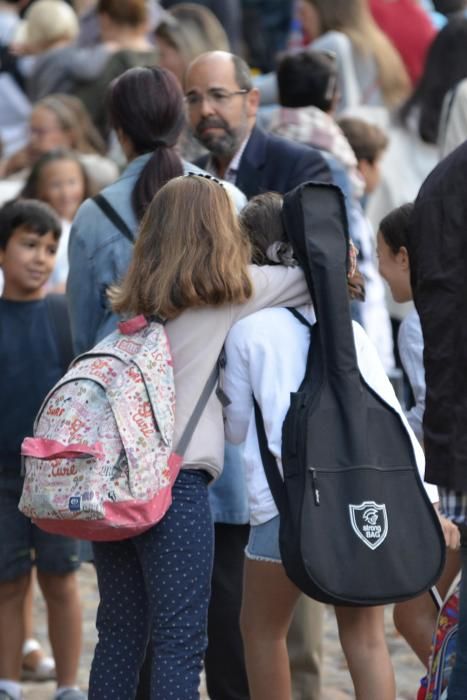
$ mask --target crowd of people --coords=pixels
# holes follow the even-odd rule
[[[256,432],[252,394],[262,409],[270,452],[281,462],[281,427],[291,396],[304,376],[314,312],[307,283],[289,248],[281,217],[283,195],[307,181],[338,185],[344,195],[348,235],[358,262],[347,282],[359,371],[373,390],[406,414],[409,430],[426,452],[425,490],[438,513],[446,542],[446,566],[436,587],[443,598],[459,570],[467,573],[467,550],[460,545],[467,521],[467,444],[466,274],[467,82],[467,0],[160,0],[0,0],[0,344],[2,413],[0,427],[0,526],[5,534],[0,539],[0,700],[21,700],[23,679],[56,679],[55,700],[196,700],[203,667],[210,700],[320,700],[324,606],[298,591],[281,566],[277,510],[264,477]],[[219,401],[219,391],[210,395],[185,454],[167,515],[147,532],[127,540],[89,544],[41,531],[17,509],[23,482],[21,450],[42,401],[75,356],[86,351],[115,329],[120,317],[142,314],[164,318],[173,358],[176,395],[175,440],[183,433],[199,396],[224,347],[223,389],[231,403]],[[385,637],[382,607],[335,607],[339,634],[357,700],[396,700],[396,679]],[[82,561],[93,562],[98,582],[97,643],[86,691],[77,687],[82,631],[77,571]],[[427,668],[437,611],[428,593],[394,606],[394,624]],[[448,700],[467,699],[467,584],[461,584],[457,660],[449,682]],[[34,590],[38,585],[46,603],[51,656],[47,657],[34,635]],[[284,307],[296,307],[306,322],[302,323]]]

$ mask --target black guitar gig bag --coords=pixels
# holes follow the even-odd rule
[[[313,327],[305,377],[297,392],[291,395],[291,404],[283,426],[282,452],[283,480],[268,447],[260,410],[256,405],[257,428],[263,463],[271,490],[280,514],[280,552],[287,575],[306,594],[320,601],[337,605],[379,605],[408,599],[428,590],[440,576],[444,562],[445,545],[438,518],[421,482],[410,436],[399,414],[366,384],[358,368],[347,291],[348,230],[343,195],[337,186],[306,182],[284,196],[283,222],[297,259],[304,270],[318,321]]]

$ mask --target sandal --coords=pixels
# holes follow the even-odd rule
[[[53,658],[45,655],[39,642],[35,639],[26,639],[23,645],[22,652],[23,660],[21,674],[21,680],[26,681],[41,681],[56,680],[56,675],[55,662]],[[36,652],[35,656],[39,655],[39,660],[32,665],[26,657]]]

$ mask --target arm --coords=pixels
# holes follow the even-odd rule
[[[356,73],[351,40],[341,32],[337,31],[329,31],[314,40],[309,46],[310,50],[326,51],[330,51],[334,53],[336,57],[339,92],[339,98],[338,111],[341,112],[346,109],[361,105],[361,92]]]
[[[299,306],[311,303],[311,298],[303,272],[300,267],[268,266],[259,267],[253,265],[249,268],[254,288],[252,298],[244,304],[233,307],[233,316],[235,320],[245,317],[263,308],[281,306]]]
[[[402,323],[399,331],[398,342],[399,350],[401,361],[408,378],[413,393],[415,404],[406,414],[408,421],[421,444],[423,444],[423,417],[425,409],[425,397],[426,391],[424,365],[423,364],[423,337],[418,315],[414,312],[412,312]]]
[[[95,344],[98,327],[104,311],[102,304],[101,294],[95,262],[95,221],[98,214],[96,205],[88,199],[80,208],[73,223],[70,233],[69,250],[69,271],[67,285],[67,294],[74,350],[78,354],[87,350]]]
[[[234,444],[241,444],[245,440],[251,415],[253,410],[252,392],[249,369],[242,342],[241,324],[236,324],[229,333],[225,345],[226,357],[227,361],[224,376],[223,388],[231,402],[224,410],[225,424],[225,435],[227,440]]]

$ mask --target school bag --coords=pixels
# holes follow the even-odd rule
[[[171,488],[178,475],[184,453],[217,379],[217,365],[213,368],[178,444],[173,446],[175,395],[172,360],[164,323],[141,316],[125,322],[88,352],[76,358],[65,375],[47,395],[36,418],[33,437],[24,438],[22,449],[25,471],[24,485],[19,507],[37,525],[48,532],[91,540],[120,540],[140,534],[160,520],[171,504]]]
[[[366,384],[358,369],[347,291],[347,225],[343,195],[336,186],[316,183],[305,183],[285,195],[282,213],[285,230],[307,279],[317,320],[311,331],[311,340],[305,376],[297,392],[293,393],[282,431],[282,479],[275,459],[269,450],[260,410],[256,404],[256,422],[262,460],[270,488],[280,515],[279,545],[285,572],[301,591],[320,601],[337,605],[380,605],[413,597],[430,588],[442,572],[445,549],[441,526],[420,479],[410,436],[399,414]]]
[[[459,598],[461,576],[460,572],[452,583],[444,599],[440,598],[435,589],[433,598],[439,610],[435,629],[433,637],[427,676],[423,678],[416,700],[444,700],[447,696],[447,689],[451,673],[455,663],[459,614]]]

